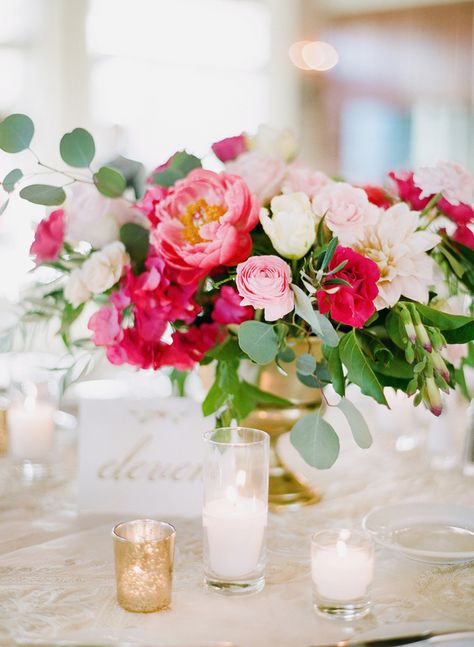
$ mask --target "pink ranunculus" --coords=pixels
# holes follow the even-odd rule
[[[187,177],[176,182],[165,199],[157,205],[156,213],[158,224],[151,234],[151,241],[169,265],[178,272],[180,283],[196,283],[218,265],[232,266],[246,259],[250,253],[252,242],[249,232],[258,224],[260,205],[258,199],[250,193],[249,188],[241,178],[225,173],[218,174],[207,170],[197,169],[190,172]]]
[[[214,153],[220,161],[225,162],[232,161],[247,150],[247,144],[245,135],[240,135],[226,138],[216,142],[211,147]]]
[[[297,162],[292,162],[287,168],[282,185],[282,193],[287,193],[304,192],[311,200],[317,195],[321,189],[334,181],[322,172],[316,171]]]
[[[256,195],[263,205],[268,204],[274,196],[280,193],[286,170],[286,163],[279,157],[270,155],[266,153],[257,150],[244,153],[235,160],[226,164],[226,169],[229,173],[240,176],[246,183],[252,193]]]
[[[474,221],[474,210],[472,206],[464,203],[461,203],[457,205],[453,205],[444,198],[441,198],[437,204],[438,209],[445,215],[458,225],[466,225],[469,223]]]
[[[119,311],[114,307],[104,306],[97,311],[90,319],[88,323],[88,329],[93,331],[92,342],[98,346],[109,346],[121,341],[123,337],[123,331],[120,322]]]
[[[60,209],[53,212],[39,223],[36,230],[34,240],[30,249],[30,254],[35,257],[35,261],[38,265],[45,261],[55,261],[63,245],[65,232],[64,211]]]
[[[253,319],[254,315],[254,309],[249,306],[244,306],[240,305],[242,299],[233,287],[224,285],[221,289],[215,301],[211,316],[212,320],[221,324],[239,324],[245,321]]]
[[[474,249],[474,234],[471,228],[465,225],[458,225],[452,237],[454,241],[472,249]]]
[[[378,213],[378,208],[369,202],[367,194],[364,190],[342,182],[335,182],[323,188],[312,201],[312,207],[317,219],[325,218],[324,222],[331,231],[340,238],[341,242],[351,243],[366,227],[374,222]]]
[[[378,266],[374,261],[359,254],[348,247],[338,246],[327,268],[334,269],[344,261],[348,261],[346,265],[335,274],[327,276],[323,283],[323,289],[316,293],[319,311],[323,314],[330,313],[331,318],[335,321],[358,328],[362,328],[366,322],[375,312],[374,301],[378,294],[377,282],[381,276]],[[351,287],[341,284],[336,284],[331,281],[335,278],[342,279],[350,283]]]
[[[450,204],[457,205],[460,203],[471,204],[474,200],[474,179],[468,171],[458,164],[451,162],[441,161],[432,167],[422,167],[415,173],[413,177],[415,185],[422,190],[421,197],[428,197],[440,193]]]
[[[236,282],[238,293],[242,298],[241,305],[264,309],[264,316],[267,321],[274,321],[284,316],[294,309],[294,295],[291,287],[292,274],[289,266],[282,258],[272,255],[266,256],[254,256],[237,266],[237,273]]]

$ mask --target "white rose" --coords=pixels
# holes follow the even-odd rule
[[[124,266],[129,262],[129,258],[124,246],[121,242],[116,241],[104,247],[101,251],[95,252],[85,261],[82,267],[82,279],[85,285],[94,294],[102,293],[112,287],[121,278]]]
[[[70,275],[67,283],[64,289],[64,298],[72,305],[76,308],[80,305],[88,301],[92,294],[85,284],[82,277],[82,270],[78,268],[74,270]]]
[[[274,218],[270,218],[268,210],[263,207],[260,214],[260,221],[265,232],[269,237],[276,251],[286,259],[300,259],[306,254],[313,244],[316,236],[315,219],[308,196],[300,192],[296,192],[274,197],[271,202],[271,208]]]
[[[269,155],[276,156],[287,162],[294,158],[297,148],[297,140],[292,130],[286,129],[279,130],[264,124],[259,126],[256,136],[251,137],[247,137],[247,143],[250,150],[255,150]]]

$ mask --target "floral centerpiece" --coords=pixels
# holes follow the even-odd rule
[[[59,151],[68,168],[57,170],[36,158],[39,171],[62,172],[62,186],[34,183],[35,177],[16,167],[3,179],[3,191],[54,209],[37,226],[31,252],[37,268],[47,266],[56,272],[23,299],[23,317],[59,318],[58,332],[70,351],[86,342],[69,334],[73,321],[87,313],[92,344],[103,348],[112,365],[130,364],[144,370],[171,367],[176,378],[200,364],[215,363],[215,379],[202,404],[205,415],[216,414],[223,423],[242,420],[261,402],[284,406],[285,399],[265,392],[243,378],[239,366],[245,359],[259,365],[296,363],[296,372],[303,385],[317,389],[332,384],[329,406],[338,406],[349,420],[356,442],[365,447],[370,446],[370,434],[358,410],[345,396],[347,383],[354,383],[381,405],[387,405],[384,387],[398,388],[439,416],[443,407],[442,393],[458,385],[468,397],[463,369],[474,357],[466,345],[474,339],[474,318],[453,311],[452,297],[470,296],[474,288],[473,178],[460,166],[445,162],[413,172],[391,173],[390,187],[359,186],[335,180],[296,159],[295,140],[291,132],[262,127],[255,136],[241,135],[213,143],[212,150],[223,165],[221,173],[203,169],[199,158],[181,150],[151,173],[142,197],[130,196],[121,172],[107,166],[94,168],[95,147],[93,137],[82,128],[63,135]],[[318,467],[330,467],[339,453],[339,439],[333,428],[315,410],[294,426],[291,440],[307,462]],[[0,149],[11,154],[30,148],[35,126],[26,115],[10,115],[0,125]],[[319,337],[323,355],[316,356],[310,351],[295,356],[294,342]]]

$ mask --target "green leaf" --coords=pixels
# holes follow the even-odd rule
[[[178,169],[167,168],[162,171],[155,173],[153,176],[153,183],[157,185],[162,186],[167,188],[173,185],[175,182],[183,177],[181,173]]]
[[[15,188],[16,183],[23,177],[23,172],[19,169],[14,169],[8,173],[4,179],[2,183],[4,189],[9,193],[13,192]]]
[[[372,444],[373,440],[368,425],[360,412],[351,401],[344,397],[343,397],[336,406],[342,411],[348,422],[354,439],[357,445],[363,449],[369,448]]]
[[[309,297],[304,293],[302,289],[292,283],[292,289],[295,295],[295,313],[310,325],[314,333],[321,338],[326,345],[332,347],[336,347],[339,342],[339,337],[337,333],[329,320],[318,312],[314,310]]]
[[[98,172],[93,175],[93,180],[99,192],[106,197],[115,198],[120,197],[123,193],[126,187],[126,182],[122,174],[116,170],[105,166],[100,168]]]
[[[338,347],[330,349],[328,359],[328,368],[332,385],[335,391],[341,396],[345,396],[345,379],[342,364]]]
[[[204,416],[208,416],[210,415],[222,407],[225,403],[227,398],[227,394],[223,391],[216,380],[211,387],[206,396],[202,404],[202,411]]]
[[[413,369],[411,365],[407,363],[405,359],[397,356],[392,356],[392,358],[387,361],[374,360],[371,365],[374,371],[380,374],[397,378],[410,379],[413,377]]]
[[[339,454],[340,445],[338,436],[330,424],[325,421],[318,413],[311,413],[298,421],[291,431],[290,438],[292,444],[306,462],[310,465],[319,469],[328,469],[333,465]]]
[[[229,335],[225,341],[209,350],[205,356],[210,358],[223,361],[244,358],[246,357],[239,345],[237,338],[233,336]]]
[[[474,340],[474,320],[471,320],[471,322],[465,325],[460,327],[453,330],[444,330],[443,334],[448,344],[458,344],[467,343]]]
[[[0,217],[5,212],[9,204],[9,199],[7,199],[0,207]]]
[[[63,136],[60,142],[60,154],[64,162],[70,166],[78,168],[84,168],[89,166],[96,153],[94,139],[88,131],[82,128],[77,128]]]
[[[376,400],[380,404],[384,404],[388,406],[382,387],[369,364],[354,330],[342,337],[339,347],[341,360],[347,369],[349,379],[360,387],[362,392]]]
[[[8,153],[16,153],[24,150],[29,147],[34,134],[34,125],[32,120],[27,116],[23,114],[13,114],[4,119],[0,124],[0,148]]]
[[[197,156],[190,154],[183,150],[184,151],[178,151],[173,157],[170,164],[170,168],[181,170],[183,178],[187,174],[192,170],[202,167],[201,160]]]
[[[256,404],[265,404],[283,407],[293,407],[293,402],[268,392],[262,390],[256,386],[244,381],[243,380],[242,386],[246,395],[251,398],[254,399]]]
[[[69,332],[71,326],[78,317],[79,317],[83,310],[85,304],[82,304],[75,308],[70,303],[66,303],[63,310],[61,318],[61,323],[59,333],[66,347],[70,348]]]
[[[216,380],[223,391],[228,394],[234,394],[239,390],[240,384],[238,374],[239,360],[233,360],[231,361],[219,361],[216,370]]]
[[[130,222],[123,225],[120,229],[119,236],[127,251],[130,256],[134,270],[138,272],[142,270],[149,251],[149,232],[143,226]]]
[[[313,374],[309,375],[305,375],[298,372],[296,374],[299,381],[306,386],[310,388],[321,388],[321,381],[319,381],[317,377]]]
[[[282,350],[279,352],[277,358],[279,362],[286,363],[290,363],[294,361],[296,357],[295,353],[292,348],[287,346]]]
[[[332,238],[327,247],[322,260],[320,268],[321,270],[325,270],[332,258],[336,249],[338,242],[338,238]]]
[[[385,325],[388,335],[395,345],[402,349],[406,347],[408,338],[401,318],[397,312],[391,310],[387,316],[385,321]]]
[[[57,206],[62,204],[66,199],[66,194],[62,188],[48,185],[36,184],[35,184],[24,187],[20,192],[20,197],[32,203],[47,206]]]
[[[248,321],[240,324],[238,334],[239,344],[241,348],[252,360],[258,364],[264,365],[269,363],[274,360],[277,354],[279,343],[278,336],[273,326],[262,322],[252,321]]]
[[[473,323],[474,319],[470,317],[461,315],[455,315],[432,308],[419,303],[414,303],[419,313],[423,323],[435,326],[442,331],[450,330],[454,330]]]
[[[303,375],[309,375],[313,374],[316,369],[316,359],[311,355],[306,353],[298,357],[296,364],[296,368],[297,372]]]
[[[445,257],[452,269],[456,276],[461,279],[465,273],[466,269],[462,263],[455,256],[451,251],[442,246],[438,247],[440,253]]]

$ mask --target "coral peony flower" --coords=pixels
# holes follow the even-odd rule
[[[331,318],[335,321],[358,328],[362,328],[366,322],[375,312],[374,301],[378,294],[377,282],[380,278],[380,270],[375,262],[359,254],[348,247],[338,245],[328,267],[330,269],[334,269],[343,262],[347,261],[346,265],[339,271],[325,278],[322,290],[318,290],[316,294],[319,311],[323,314],[330,313]],[[335,278],[342,279],[350,283],[351,287],[331,282]]]
[[[218,159],[223,162],[227,162],[233,160],[247,150],[247,144],[245,135],[241,134],[241,135],[226,138],[212,144],[211,148]]]
[[[416,231],[419,223],[419,214],[410,210],[406,203],[398,203],[385,211],[380,209],[375,222],[361,233],[352,246],[355,251],[375,261],[380,271],[380,278],[378,282],[379,293],[374,302],[377,310],[395,305],[402,295],[410,299],[424,303],[428,301],[428,287],[432,283],[435,263],[426,252],[434,247],[440,240],[439,236],[428,231]]]
[[[241,305],[264,309],[264,316],[267,321],[274,321],[288,314],[294,307],[294,295],[290,287],[292,278],[290,267],[285,261],[274,255],[252,257],[237,266],[237,273],[236,282],[238,293],[242,298]]]
[[[159,221],[156,214],[157,206],[168,194],[168,188],[157,185],[152,185],[147,190],[141,200],[136,204],[136,208],[140,210],[148,220],[152,227],[156,227],[158,225]]]
[[[265,124],[261,124],[258,129],[256,135],[247,138],[247,146],[249,150],[261,152],[267,155],[277,157],[286,162],[294,158],[297,148],[297,140],[292,130],[287,128],[279,130]]]
[[[120,323],[118,311],[114,307],[104,306],[92,315],[88,323],[88,329],[93,331],[92,342],[98,346],[108,346],[120,341],[123,337],[123,331]]]
[[[415,184],[413,178],[413,172],[403,172],[403,171],[396,173],[392,171],[389,176],[395,184],[396,191],[399,198],[407,203],[414,210],[423,210],[430,200],[431,196],[424,198],[421,197],[422,190]]]
[[[65,228],[64,219],[64,211],[61,209],[52,212],[49,216],[41,221],[36,228],[34,240],[30,249],[30,254],[35,257],[35,262],[39,264],[45,261],[55,261],[63,245]]]
[[[315,197],[312,202],[313,210],[318,221],[325,215],[325,223],[330,230],[340,238],[341,242],[349,243],[356,238],[364,229],[368,225],[375,221],[378,210],[376,206],[370,203],[367,195],[364,190],[342,182],[335,182],[323,188]]]
[[[288,166],[285,175],[282,185],[282,192],[285,193],[303,192],[311,199],[315,197],[323,187],[333,183],[333,180],[322,172],[316,171],[297,162],[294,162]]]
[[[252,195],[243,179],[224,173],[218,174],[211,171],[197,169],[190,172],[187,177],[176,182],[165,199],[158,204],[156,213],[158,221],[157,227],[151,232],[151,242],[163,256],[169,265],[179,270],[180,280],[186,283],[195,283],[218,265],[234,265],[248,257],[252,243],[249,232],[257,225],[260,205],[256,197]]]
[[[265,232],[270,239],[275,250],[282,256],[289,259],[301,259],[313,245],[316,235],[315,219],[308,196],[302,192],[282,195],[274,197],[271,202],[272,218],[270,218],[268,210],[263,207],[260,214],[260,221]]]
[[[474,233],[471,227],[464,225],[459,225],[452,236],[453,240],[469,248],[474,249]]]
[[[362,188],[366,193],[370,202],[375,205],[384,209],[389,208],[394,202],[384,188],[379,186],[373,185],[361,185],[360,188]]]
[[[452,162],[441,161],[432,167],[422,167],[415,173],[413,177],[415,185],[422,189],[421,197],[426,197],[441,193],[448,202],[454,205],[461,203],[471,204],[474,199],[474,179],[470,173],[460,165]]]
[[[240,176],[247,184],[251,192],[255,194],[264,206],[269,203],[273,197],[280,193],[283,180],[285,175],[286,167],[285,162],[279,157],[258,151],[250,151],[242,154],[235,160],[226,164],[226,170],[230,173]]]
[[[221,324],[239,324],[245,321],[253,319],[254,315],[254,309],[249,306],[244,306],[240,305],[241,299],[236,290],[232,286],[224,285],[221,289],[218,296],[214,302],[214,306],[211,315],[212,320]]]

